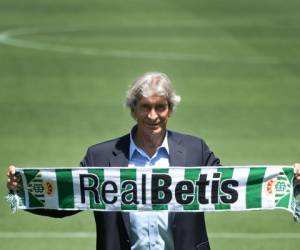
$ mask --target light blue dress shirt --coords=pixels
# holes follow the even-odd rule
[[[168,218],[168,212],[130,212],[131,238],[132,247],[130,248],[133,250],[174,250],[174,242],[171,227],[171,223]],[[137,147],[132,138],[132,135],[130,135],[130,142],[129,167],[141,167],[145,166],[162,167],[169,167],[169,151],[167,137],[167,133],[161,146],[156,150],[155,154],[150,158],[142,149]]]

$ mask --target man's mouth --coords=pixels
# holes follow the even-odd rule
[[[151,127],[156,127],[160,125],[158,123],[152,124],[148,124],[150,123],[146,124]]]

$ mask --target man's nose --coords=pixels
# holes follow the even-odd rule
[[[155,120],[158,116],[156,111],[153,107],[149,112],[148,114],[148,118],[152,120]]]

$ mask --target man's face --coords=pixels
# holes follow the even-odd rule
[[[165,132],[168,119],[170,117],[171,113],[166,97],[154,95],[149,97],[142,97],[138,101],[135,109],[132,113],[133,117],[136,119],[138,128],[141,131],[150,135],[156,135],[161,134]]]

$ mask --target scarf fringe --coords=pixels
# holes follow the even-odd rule
[[[300,202],[296,200],[295,203],[295,208],[293,216],[295,221],[299,223],[300,223]]]
[[[12,213],[14,214],[18,210],[18,206],[20,201],[20,197],[15,192],[11,192],[5,196],[5,199],[9,206]]]
[[[296,185],[295,180],[294,178],[293,195],[293,215],[294,221],[300,223],[300,201],[296,199],[298,198],[296,197],[300,197],[300,185]]]

